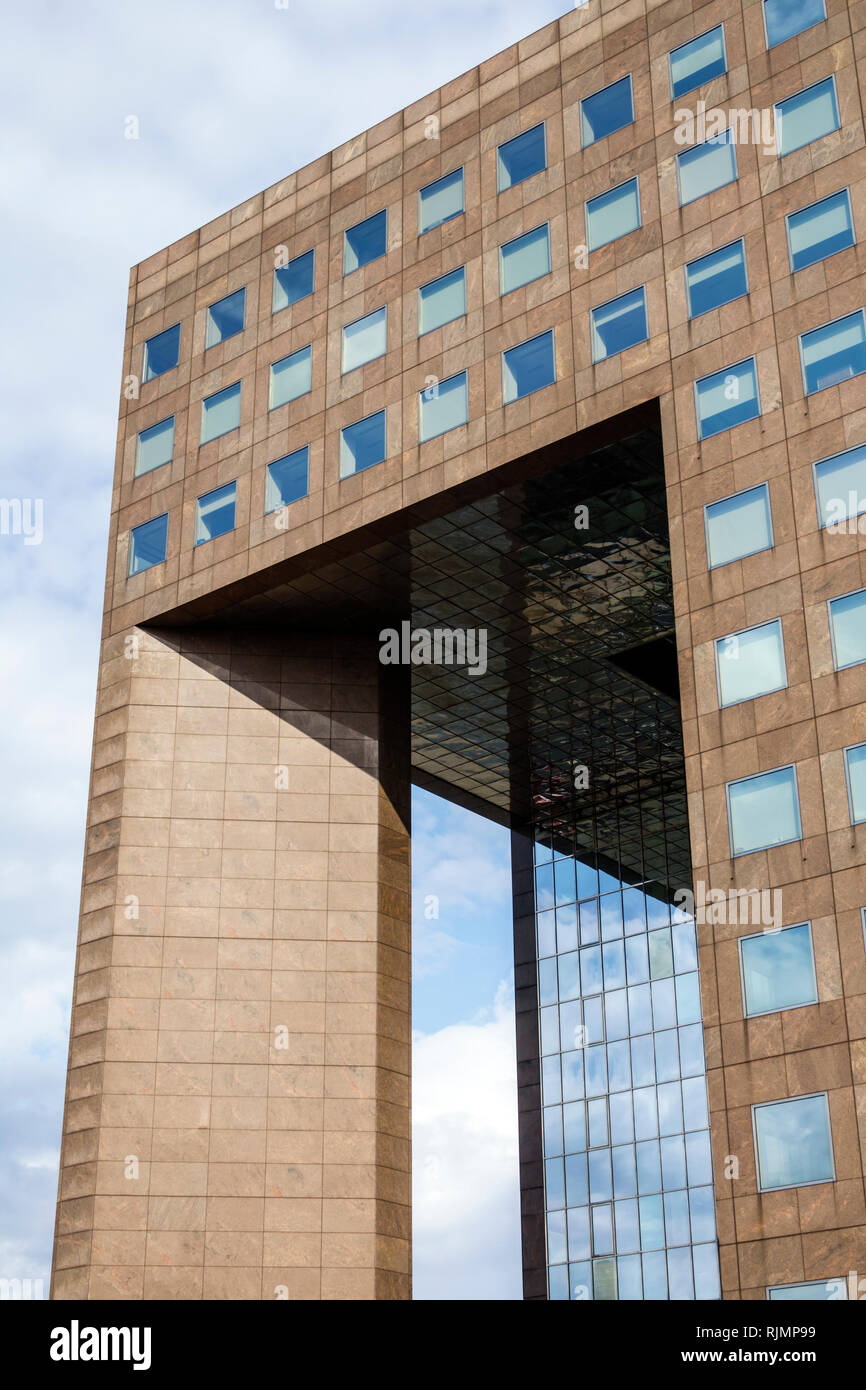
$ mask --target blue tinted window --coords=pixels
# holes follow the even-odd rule
[[[245,288],[242,288],[210,306],[207,311],[206,348],[213,346],[235,335],[243,330],[245,313]]]
[[[554,338],[552,330],[503,352],[503,403],[512,402],[555,382]]]
[[[581,103],[581,130],[582,146],[587,146],[632,123],[634,118],[631,75],[627,76],[585,99]]]
[[[308,346],[271,365],[269,381],[269,409],[274,409],[291,401],[310,391],[312,379],[312,346]]]
[[[866,371],[866,324],[863,310],[800,335],[800,342],[805,394],[808,395],[845,381]]]
[[[785,155],[839,128],[839,117],[834,78],[832,76],[775,105],[775,121],[778,153]]]
[[[671,87],[671,96],[675,99],[726,71],[726,62],[723,25],[720,25],[672,51],[669,56]]]
[[[744,243],[740,240],[693,261],[686,265],[686,280],[690,318],[700,315],[748,293],[748,289]]]
[[[777,1286],[768,1288],[767,1295],[769,1300],[818,1301],[836,1301],[847,1300],[847,1287],[845,1278],[838,1278]]]
[[[438,382],[419,393],[419,442],[424,442],[468,422],[468,392],[467,375],[465,371],[443,381]]]
[[[308,489],[308,465],[309,451],[306,446],[267,465],[265,491],[265,510],[266,514],[292,503],[307,495]]]
[[[544,122],[499,146],[497,152],[497,191],[501,192],[517,184],[538,172],[546,168],[546,150],[545,127]]]
[[[787,683],[781,619],[775,620],[717,639],[715,645],[720,707],[725,707],[785,688]]]
[[[648,336],[645,289],[641,287],[593,309],[591,314],[593,361],[599,362],[645,340]]]
[[[587,242],[589,250],[598,249],[609,242],[634,230],[640,226],[640,208],[638,179],[634,178],[587,202],[586,207],[586,222]]]
[[[775,46],[825,19],[824,0],[764,0],[764,11],[768,49]]]
[[[144,357],[143,380],[148,381],[177,366],[179,358],[181,324],[178,324],[147,340],[144,347]]]
[[[829,610],[835,669],[839,670],[866,661],[866,589],[862,589],[829,601]]]
[[[311,295],[314,287],[314,251],[311,250],[287,262],[286,266],[275,268],[272,301],[272,312],[277,312]]]
[[[727,130],[718,136],[685,150],[677,155],[680,204],[685,205],[737,179],[738,173],[735,149],[731,136],[731,131]]]
[[[378,213],[349,229],[344,234],[343,274],[347,274],[386,254],[387,246],[387,214],[385,209]]]
[[[849,793],[850,815],[852,824],[860,823],[866,820],[866,744],[861,744],[845,749],[846,769]]]
[[[130,535],[128,575],[132,576],[166,560],[168,521],[168,514],[166,513],[131,530]]]
[[[796,271],[854,245],[855,238],[849,191],[845,189],[786,217],[791,270]]]
[[[175,424],[175,417],[173,416],[140,432],[138,436],[135,470],[136,477],[170,462],[173,456]]]
[[[746,1017],[817,1003],[817,994],[811,930],[808,922],[776,931],[767,931],[740,939],[741,963],[745,1013]]]
[[[419,191],[419,235],[463,213],[464,209],[464,170],[460,168]]]
[[[800,815],[795,768],[788,766],[726,784],[727,791],[731,852],[734,857],[801,839]]]
[[[500,246],[500,294],[507,293],[549,273],[551,268],[548,224],[544,225]]]
[[[196,504],[196,518],[195,545],[202,544],[232,530],[235,524],[236,492],[236,483],[232,482],[198,498]]]
[[[766,1191],[834,1180],[834,1164],[827,1097],[824,1093],[753,1106],[759,1191]]]
[[[342,429],[340,439],[340,477],[345,478],[383,461],[386,456],[386,414],[383,410]]]
[[[754,358],[750,358],[697,381],[695,385],[696,409],[699,439],[705,439],[760,415],[757,376]]]
[[[815,482],[818,507],[819,523],[822,528],[841,524],[850,518],[858,517],[866,511],[866,444],[854,448],[815,463]]]
[[[200,443],[204,444],[239,427],[240,423],[241,393],[241,383],[237,382],[221,391],[203,400],[200,437]]]
[[[464,266],[419,288],[418,293],[418,330],[419,336],[458,318],[466,314],[465,271]]]
[[[343,328],[341,370],[344,374],[383,355],[386,350],[387,328],[387,308],[384,306]]]

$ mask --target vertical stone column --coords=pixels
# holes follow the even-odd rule
[[[407,1299],[410,1289],[409,992],[410,988],[409,723],[407,673],[379,665],[375,640],[214,630],[131,631],[106,640],[101,666],[62,1151],[52,1293],[55,1299]]]

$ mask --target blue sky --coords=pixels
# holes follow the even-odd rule
[[[4,789],[0,817],[0,1277],[48,1277],[107,532],[129,266],[569,9],[555,0],[475,0],[408,7],[399,0],[289,0],[150,0],[146,6],[83,0],[73,6],[21,6],[7,11],[0,63],[4,174],[0,184],[0,249],[6,274],[6,331],[0,340],[0,494],[43,501],[43,543],[27,546],[23,536],[0,534],[0,688],[5,714],[0,733]],[[517,1173],[506,833],[419,792],[415,798],[415,871],[418,894],[439,899],[439,918],[416,917],[415,1059],[416,1295],[423,1298],[519,1297]],[[137,118],[139,139],[124,139],[130,115]]]

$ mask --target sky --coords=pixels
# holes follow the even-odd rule
[[[109,511],[129,267],[568,10],[562,0],[464,0],[407,6],[404,0],[149,0],[145,6],[103,0],[54,3],[7,8],[0,57],[0,233],[7,329],[0,337],[0,503],[23,500],[40,526],[0,528],[0,757],[5,795],[0,799],[0,1173],[0,1277],[48,1280]],[[507,837],[503,831],[420,792],[414,797],[415,959],[414,1013],[415,1271],[418,1298],[511,1299],[520,1297],[513,1007]]]

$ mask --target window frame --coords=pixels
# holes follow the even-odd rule
[[[811,919],[795,923],[790,923],[776,930],[755,932],[737,938],[739,964],[740,970],[741,995],[744,1019],[763,1017],[793,1009],[813,1006],[819,1003],[813,933]],[[744,943],[765,935],[781,935],[784,931],[797,929],[806,926],[808,930],[811,956],[813,991],[814,997],[796,1004],[768,1010],[750,1011],[748,1005],[743,947]]]
[[[746,488],[740,489],[733,493],[704,504],[703,511],[704,517],[705,550],[707,558],[707,568],[708,572],[725,565],[738,562],[733,560],[710,563],[711,554],[708,511],[709,507],[731,500],[743,493],[756,491],[760,488],[765,489],[770,536],[770,544],[737,557],[737,560],[741,560],[775,547],[772,511],[770,499],[769,481]]]
[[[729,72],[724,20],[712,26],[705,31],[692,37],[668,52],[668,67],[669,89],[671,103],[679,100],[705,83],[700,82],[676,95],[673,90],[673,75],[671,59],[680,50],[712,33],[717,29],[721,29],[722,37],[722,52],[725,65],[723,73],[715,74],[715,76],[725,75]],[[705,80],[711,81],[716,79],[714,77]]]
[[[746,254],[745,241],[744,237],[739,237],[685,263],[683,269],[685,284],[688,313],[688,323],[706,313],[711,312],[750,294],[751,290],[749,278],[748,260]],[[689,267],[695,265],[727,250],[738,244],[742,249],[742,261],[746,284],[745,290],[729,299],[723,301],[712,309],[702,310],[696,314],[692,312],[688,273]]]
[[[370,363],[388,355],[388,307],[387,302],[341,326],[340,362],[341,368],[340,375],[341,379],[352,372],[361,369]],[[384,315],[385,345],[383,351],[349,367],[344,366],[344,359],[346,344],[346,330],[368,319],[372,319],[378,315]]]
[[[281,454],[276,458],[268,462],[265,467],[263,506],[263,516],[270,516],[309,496],[309,467],[310,445],[305,444],[287,454]],[[307,481],[306,492],[291,502],[280,502],[271,508],[267,507],[268,485],[270,478],[270,470],[273,465],[281,462],[287,458],[291,458],[302,453],[306,454]]]
[[[387,416],[387,406],[383,407],[348,423],[340,428],[338,446],[338,484],[346,481],[386,462],[388,457]],[[361,469],[354,469],[350,472],[343,473],[344,438],[345,432],[380,416],[383,420],[383,451],[382,458],[367,464]]]
[[[854,827],[866,823],[866,814],[855,818],[849,759],[849,753],[859,749],[866,749],[866,740],[843,747],[843,760],[845,769],[846,787],[848,799],[849,817],[850,827]]]
[[[315,293],[316,253],[316,246],[310,246],[307,251],[301,252],[296,256],[290,256],[285,266],[275,267],[273,273],[271,296],[271,316],[291,308],[309,298]],[[293,262],[307,258],[307,256],[312,256],[312,278],[313,282],[309,292],[279,308],[274,307],[274,298],[279,281],[278,277],[279,271],[289,268]]]
[[[759,699],[765,695],[778,693],[789,688],[783,629],[781,616],[779,616],[713,639],[714,661],[716,672],[716,688],[719,711],[737,707],[752,700]],[[744,697],[740,699],[722,703],[721,672],[718,659],[718,644],[765,627],[777,626],[780,639],[781,660],[784,676],[784,683],[756,695]]]
[[[201,399],[201,416],[198,449],[203,448],[239,428],[241,424],[241,410],[243,390],[243,379],[239,379]],[[233,390],[237,386],[238,414],[238,423],[223,431],[218,434],[210,436],[207,440],[203,439],[206,416],[205,405],[211,400]]]
[[[838,254],[850,249],[857,244],[856,227],[854,223],[853,210],[850,193],[850,186],[846,185],[832,193],[827,195],[790,212],[785,214],[786,240],[787,244],[789,265],[789,273],[794,275]],[[840,193],[845,193],[853,238],[852,244],[811,261],[806,265],[795,269],[793,265],[793,255],[790,234],[790,219],[839,196]]]
[[[815,460],[812,465],[813,484],[819,532],[827,529],[838,522],[823,522],[820,495],[818,487],[817,469],[823,464],[842,458],[847,454],[852,454],[859,451],[864,451],[864,466],[866,466],[866,442],[851,446],[836,453]],[[846,522],[866,516],[866,492],[864,492],[864,508],[853,514],[847,513],[842,520]]]
[[[682,208],[688,206],[704,197],[708,197],[719,190],[739,181],[739,167],[736,154],[736,142],[732,137],[732,130],[729,125],[724,131],[697,144],[690,146],[676,154],[675,159],[678,200],[678,206]],[[715,187],[685,201],[682,197],[681,166],[681,157],[693,150],[704,148],[712,144],[722,144],[728,145],[733,151],[734,177]]]
[[[383,207],[343,230],[342,237],[342,278],[363,268],[388,255],[388,207]],[[346,269],[346,253],[349,246],[348,237],[350,233],[381,216],[385,217],[384,250],[359,265]]]
[[[592,254],[624,236],[629,235],[642,228],[642,210],[640,192],[639,175],[635,174],[619,183],[590,198],[584,200],[584,225],[587,253]],[[637,196],[636,200],[638,220],[634,227],[594,246],[590,246],[589,211],[590,205],[626,186],[631,184],[635,185]]]
[[[820,1285],[839,1284],[844,1290],[844,1298],[835,1299],[831,1298],[824,1301],[848,1301],[848,1295],[847,1280],[845,1276],[833,1276],[825,1279],[809,1280],[795,1280],[788,1284],[770,1285],[765,1286],[766,1301],[821,1301],[823,1300],[776,1300],[772,1298],[772,1292],[793,1287],[798,1289]]]
[[[866,658],[847,663],[841,666],[837,664],[836,640],[833,621],[832,608],[833,603],[845,598],[862,593],[866,596],[866,585],[826,599],[831,646],[831,653],[834,671],[841,671],[851,669],[856,666],[866,664]]]
[[[552,273],[552,260],[550,230],[550,222],[548,220],[498,245],[499,296],[500,300],[507,295]],[[519,285],[507,290],[503,289],[503,252],[505,248],[523,240],[542,229],[546,229],[547,253],[548,269],[540,274],[532,277]]]
[[[756,354],[747,357],[693,381],[693,399],[696,423],[698,431],[697,444],[701,445],[708,440],[716,438],[741,425],[750,423],[754,420],[761,418],[763,414],[760,391],[760,383],[757,368]],[[698,386],[700,382],[722,375],[746,363],[752,362],[754,369],[755,397],[758,407],[756,413],[747,419],[738,421],[709,435],[701,434],[701,418],[699,408]]]
[[[237,479],[233,479],[207,491],[196,498],[195,503],[194,524],[194,550],[200,546],[219,539],[224,535],[230,534],[237,529]],[[230,487],[234,487],[233,510],[233,525],[224,531],[220,532],[218,536],[207,536],[199,539],[197,535],[201,518],[200,513],[200,503],[209,497]]]
[[[181,351],[183,335],[182,323],[179,321],[144,340],[142,347],[142,362],[141,381],[142,385],[158,378],[177,368],[180,364]],[[148,362],[148,348],[150,343],[168,333],[172,332],[176,327],[178,331],[178,350],[177,361],[170,367],[165,368],[160,372],[149,375],[147,374]]]
[[[418,190],[416,215],[417,233],[418,238],[437,228],[465,214],[465,165],[461,164],[447,173],[441,175]],[[461,206],[459,211],[450,214],[445,218],[422,229],[421,225],[422,197],[423,193],[458,173],[461,175]]]
[[[817,140],[823,139],[843,128],[835,76],[832,72],[817,81],[790,93],[789,96],[773,103],[773,121],[777,159],[781,160],[801,149],[806,148]],[[780,115],[780,108],[790,102],[816,88],[823,86],[829,82],[831,84],[837,120],[837,126],[783,152],[781,148],[781,141],[784,122]]]
[[[650,331],[646,287],[645,283],[616,295],[612,298],[590,308],[589,326],[592,366],[600,365],[614,357],[618,357],[631,348],[650,341],[651,336]],[[645,329],[645,335],[613,353],[609,353],[602,357],[596,357],[596,340],[599,335],[594,320],[594,315],[600,310],[638,292],[642,294],[642,299]]]
[[[418,286],[416,293],[417,317],[417,326],[416,341],[431,332],[445,327],[450,323],[457,322],[462,318],[466,318],[468,313],[468,305],[466,275],[466,265],[462,264],[435,277],[430,281]],[[463,308],[461,313],[429,328],[422,328],[422,291],[444,280],[462,273],[463,280]]]
[[[730,856],[731,860],[743,858],[750,854],[768,852],[790,844],[798,843],[803,839],[802,816],[799,793],[799,786],[796,763],[792,762],[763,770],[743,777],[735,778],[725,784],[726,807],[728,824]],[[798,834],[785,840],[758,845],[746,850],[735,852],[734,843],[734,828],[731,813],[730,788],[745,782],[787,770],[792,770],[796,797],[796,810]]]
[[[422,436],[424,393],[429,388],[423,387],[417,392],[418,427],[417,431],[419,448],[425,444],[450,432],[454,429],[468,426],[470,421],[469,404],[469,391],[468,370],[465,366],[460,371],[453,373],[448,377],[437,381],[437,388],[458,378],[463,378],[466,397],[466,419],[458,423],[429,435]]]
[[[147,426],[137,432],[133,473],[133,479],[145,476],[173,462],[175,457],[176,431],[176,412],[161,420],[155,421],[153,425]],[[171,456],[162,462],[145,469],[139,469],[141,442],[142,435],[153,429],[168,423],[170,420],[172,425],[172,447]]]
[[[496,163],[496,192],[498,196],[531,178],[549,169],[547,136],[546,127],[547,121],[544,117],[542,121],[538,122],[508,139],[501,142],[495,147]],[[503,187],[500,182],[500,174],[501,164],[500,153],[501,149],[517,140],[534,132],[540,127],[543,133],[544,163],[541,168],[515,182],[511,182]]]
[[[268,364],[268,412],[285,407],[311,393],[313,388],[313,365],[312,342]],[[272,403],[273,383],[274,385],[273,369],[281,363],[305,352],[309,352],[310,382],[308,389],[277,404]]]
[[[556,368],[556,344],[554,327],[550,328],[512,345],[508,348],[502,350],[500,356],[500,378],[503,409],[510,405],[515,404],[557,383]],[[512,399],[505,400],[506,362],[507,354],[541,339],[546,337],[550,338],[552,352],[553,378],[544,385],[536,387],[532,390],[516,396]]]
[[[823,19],[819,20],[803,29],[799,30],[792,34],[787,38],[771,45],[769,38],[769,33],[766,15],[766,0],[761,0],[761,8],[766,51],[770,52],[773,48],[778,47],[814,27],[819,23],[826,22],[827,17],[826,0],[821,0],[822,5],[824,12]]]
[[[795,1190],[801,1187],[822,1185],[836,1181],[835,1155],[828,1094],[826,1090],[797,1095],[781,1097],[772,1101],[755,1102],[750,1105],[754,1148],[757,1193],[791,1190]],[[781,1104],[816,1098],[824,1098],[832,1173],[832,1177],[828,1178],[813,1179],[803,1183],[787,1184],[779,1186],[764,1186],[761,1179],[760,1157],[758,1140],[757,1111]]]
[[[847,377],[840,381],[833,382],[826,386],[819,387],[812,391],[808,390],[803,338],[837,323],[860,316],[863,333],[862,347],[866,352],[866,309],[862,308],[818,324],[810,329],[798,334],[798,346],[801,369],[801,379],[804,399],[817,395],[826,390],[843,385],[859,376],[866,374],[866,368]]]
[[[205,318],[205,352],[242,334],[246,329],[246,285],[243,285],[221,297],[207,306]],[[242,322],[239,328],[235,329],[233,333],[219,338],[214,342],[208,343],[210,332],[212,310],[221,304],[238,295],[243,295],[243,307]]]
[[[629,72],[613,81],[606,84],[579,101],[578,120],[581,141],[580,150],[586,149],[635,123],[636,119],[634,100],[633,74]],[[616,127],[605,134],[588,142],[584,142],[584,124],[583,109],[585,101],[590,101],[595,97],[600,95],[610,88],[617,86],[626,79],[628,83],[629,97],[631,112],[630,120]]]
[[[159,513],[134,527],[130,527],[129,535],[126,574],[127,581],[135,578],[160,564],[166,563],[168,556],[168,545],[170,518],[170,509]],[[134,547],[133,536],[136,531],[159,520],[166,518],[165,538],[166,542],[166,552],[162,559],[137,571],[133,572],[131,568],[134,554]]]

